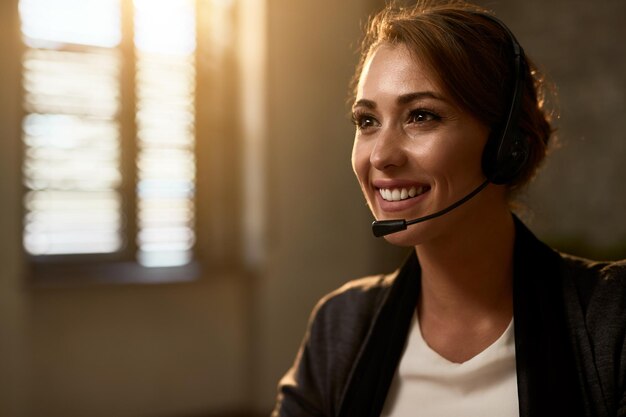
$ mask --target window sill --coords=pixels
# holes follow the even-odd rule
[[[196,281],[201,277],[201,266],[199,262],[194,262],[185,265],[172,267],[145,267],[133,262],[109,262],[107,263],[70,264],[38,263],[32,263],[30,268],[29,285],[33,289],[56,288],[68,288],[107,285],[147,285],[181,283]]]

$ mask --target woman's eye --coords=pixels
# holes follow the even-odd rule
[[[408,119],[408,123],[423,123],[432,121],[436,121],[441,119],[441,117],[434,113],[430,111],[422,110],[415,110],[410,112]]]
[[[352,119],[357,129],[362,130],[372,127],[376,126],[378,122],[377,121],[374,117],[367,115],[353,115]]]

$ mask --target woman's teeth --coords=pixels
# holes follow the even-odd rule
[[[420,186],[418,187],[403,188],[385,189],[381,188],[379,191],[382,198],[387,201],[399,201],[415,197],[422,194],[430,188],[426,186]]]

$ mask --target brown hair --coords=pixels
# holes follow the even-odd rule
[[[485,16],[490,12],[477,6],[458,0],[436,1],[420,0],[414,7],[404,8],[391,4],[370,19],[361,48],[361,57],[353,81],[354,93],[366,59],[380,44],[403,45],[430,70],[435,82],[444,89],[459,106],[493,129],[497,127],[506,117],[505,112],[509,109],[514,75],[513,57],[510,36],[502,26]],[[528,161],[522,170],[508,186],[512,192],[528,183],[545,157],[547,144],[553,130],[550,124],[551,114],[544,109],[544,98],[548,90],[542,76],[532,62],[526,57],[525,75],[526,82],[522,96],[519,127],[529,141],[530,149]]]

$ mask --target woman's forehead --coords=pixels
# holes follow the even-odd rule
[[[371,52],[364,63],[357,87],[356,99],[366,99],[375,100],[377,96],[400,96],[419,91],[430,91],[442,97],[443,93],[435,81],[428,66],[424,64],[402,44],[395,45],[387,44],[381,44]]]

